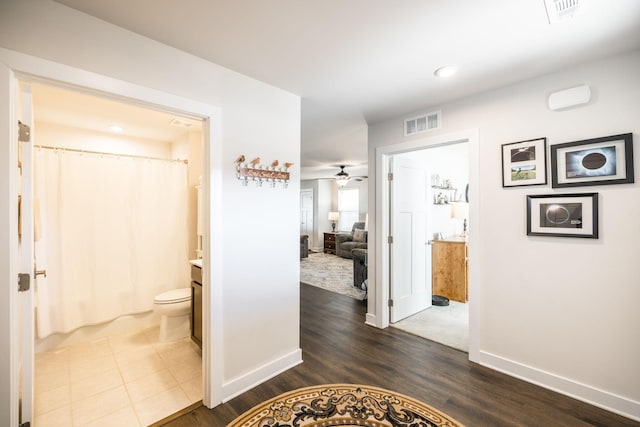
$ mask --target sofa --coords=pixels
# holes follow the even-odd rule
[[[365,289],[362,285],[367,279],[367,263],[367,249],[357,248],[352,250],[353,268],[353,285],[360,289]]]
[[[351,233],[340,233],[336,234],[336,255],[346,258],[352,258],[352,250],[357,248],[362,249],[367,249],[367,231],[364,230],[365,222],[355,222],[352,227]]]
[[[300,238],[300,258],[306,258],[308,257],[309,249],[309,243],[308,245],[309,236],[307,235],[301,235]]]

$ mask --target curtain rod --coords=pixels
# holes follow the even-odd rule
[[[174,162],[183,162],[184,164],[188,164],[188,160],[184,159],[167,159],[147,156],[124,154],[118,154],[103,152],[89,150],[58,147],[38,145],[35,145],[36,148],[66,151],[82,153],[102,155],[106,155],[118,157],[123,157],[136,158],[150,160],[156,160]]]

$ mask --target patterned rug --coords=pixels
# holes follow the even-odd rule
[[[463,425],[439,411],[421,402],[406,396],[380,388],[361,385],[343,384],[329,384],[303,388],[282,394],[251,409],[234,420],[227,427],[330,427],[349,426],[390,427],[463,427]]]
[[[365,295],[364,291],[353,286],[353,260],[330,254],[320,253],[310,253],[308,257],[300,259],[300,281],[304,283],[354,298],[362,300]]]

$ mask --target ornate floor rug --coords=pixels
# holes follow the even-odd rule
[[[401,394],[370,386],[347,384],[327,384],[299,389],[282,394],[251,409],[232,421],[227,427],[322,427],[357,426],[380,427],[463,427],[463,425],[439,411],[421,402]]]
[[[320,253],[310,253],[308,257],[300,259],[300,281],[304,283],[358,299],[363,299],[365,294],[364,291],[353,286],[353,260],[330,254]]]

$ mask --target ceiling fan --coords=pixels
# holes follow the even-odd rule
[[[336,183],[337,183],[339,187],[343,187],[347,185],[347,184],[350,180],[352,178],[356,181],[361,181],[366,178],[368,177],[366,176],[357,176],[351,177],[348,173],[343,170],[347,166],[345,165],[341,165],[337,166],[340,167],[340,172],[339,172],[335,175]]]

